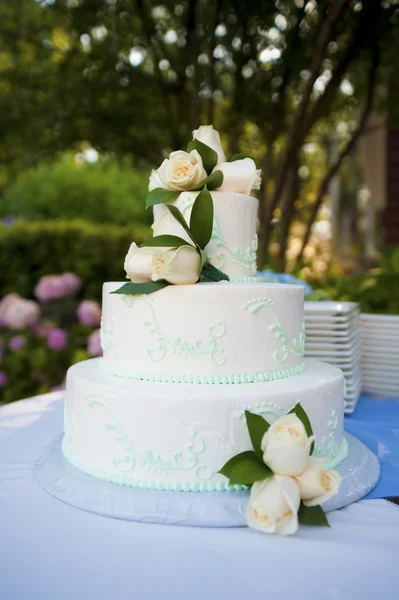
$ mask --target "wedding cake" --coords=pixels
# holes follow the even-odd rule
[[[311,421],[314,437],[313,457],[322,457],[328,468],[334,468],[346,457],[347,445],[343,433],[343,374],[339,369],[315,360],[304,360],[303,287],[298,285],[266,283],[256,278],[256,234],[258,202],[250,190],[259,186],[259,174],[252,159],[239,155],[226,160],[216,131],[211,127],[200,127],[186,151],[173,152],[151,176],[147,204],[154,211],[153,238],[141,248],[133,243],[124,262],[129,283],[108,282],[103,285],[103,312],[101,330],[103,357],[78,363],[70,368],[67,377],[63,453],[70,463],[94,477],[134,488],[196,492],[208,491],[225,492],[244,488],[239,484],[231,484],[219,471],[232,456],[250,450],[251,442],[245,420],[247,411],[273,422],[300,403]]]

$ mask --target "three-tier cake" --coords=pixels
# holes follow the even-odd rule
[[[198,246],[200,269],[206,261],[229,276],[230,280],[212,281],[198,274],[198,282],[166,286],[151,293],[126,294],[117,292],[122,283],[104,283],[101,337],[104,357],[76,364],[68,371],[65,413],[65,433],[62,447],[65,457],[79,469],[97,478],[135,488],[181,491],[229,491],[243,486],[231,485],[218,471],[231,456],[250,449],[251,445],[245,421],[246,409],[272,421],[287,413],[299,402],[311,421],[315,438],[314,456],[322,456],[332,469],[346,457],[347,445],[343,433],[343,373],[335,367],[313,360],[304,361],[303,287],[263,282],[256,279],[256,234],[258,201],[249,194],[255,180],[248,175],[249,159],[240,157],[229,164],[219,155],[211,173],[199,173],[196,151],[205,151],[198,135],[197,150],[191,150],[189,161],[175,171],[184,183],[167,188],[169,203],[154,203],[154,236],[173,235],[190,242],[186,227],[174,218],[167,206],[175,206],[188,225],[194,212],[194,202],[201,191],[201,183],[185,185],[188,176],[202,176],[210,184],[214,210],[212,235],[203,252]],[[161,189],[170,166],[151,175],[153,190]],[[211,174],[216,169],[223,173],[222,182]],[[250,183],[243,187],[240,168]],[[141,269],[139,282],[146,281]],[[163,281],[169,282],[166,269]]]

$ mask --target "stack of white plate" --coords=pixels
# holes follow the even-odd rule
[[[361,369],[362,331],[360,323],[360,312],[357,304],[352,302],[331,302],[323,301],[317,302],[305,301],[304,315],[306,336],[305,351],[305,357],[314,358],[335,365],[343,371],[346,383],[344,392],[345,406],[345,412],[349,413],[353,412],[361,392]]]
[[[363,352],[362,369],[363,373],[362,386],[364,391],[380,397],[390,397],[399,398],[399,316],[391,316],[367,314],[361,313],[361,321],[363,332]]]

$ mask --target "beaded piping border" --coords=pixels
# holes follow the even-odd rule
[[[239,485],[230,485],[222,481],[214,482],[199,482],[185,481],[175,482],[160,480],[142,480],[126,475],[111,475],[104,472],[99,469],[91,467],[83,463],[73,452],[64,436],[62,443],[62,451],[66,459],[75,467],[93,477],[112,483],[134,488],[164,491],[189,492],[218,492],[241,491],[248,490],[247,486]],[[344,437],[337,455],[326,465],[326,468],[333,469],[343,462],[348,454],[348,444],[346,438]]]
[[[118,368],[107,366],[103,357],[100,362],[100,366],[110,374],[124,378],[144,381],[156,383],[171,383],[194,384],[216,385],[233,384],[260,383],[283,379],[303,373],[306,368],[306,362],[305,360],[298,366],[280,370],[267,372],[258,371],[254,373],[215,375],[168,374],[156,373],[137,373]]]
[[[151,480],[142,480],[126,475],[108,474],[100,469],[91,467],[82,462],[73,452],[64,436],[62,443],[62,450],[65,457],[73,466],[93,477],[109,482],[135,488],[148,489],[161,491],[192,492],[221,492],[246,490],[248,488],[242,485],[230,485],[222,481],[216,482],[203,481],[199,482],[182,481],[178,482]]]

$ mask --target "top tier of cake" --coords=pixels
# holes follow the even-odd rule
[[[257,225],[258,199],[241,193],[211,191],[211,195],[214,203],[214,221],[212,237],[205,250],[212,264],[227,274],[231,278],[251,277],[256,273]],[[185,239],[190,243],[190,239],[182,227],[172,216],[164,204],[154,205],[154,222],[153,227],[154,235],[173,234]],[[173,204],[181,211],[185,219],[189,224],[192,207],[198,192],[182,192]]]
[[[154,294],[133,296],[113,294],[121,283],[105,283],[103,289],[103,314],[101,338],[104,353],[103,366],[108,372],[124,377],[154,381],[178,383],[229,384],[270,381],[296,375],[304,370],[303,288],[297,285],[221,282],[168,286]]]

